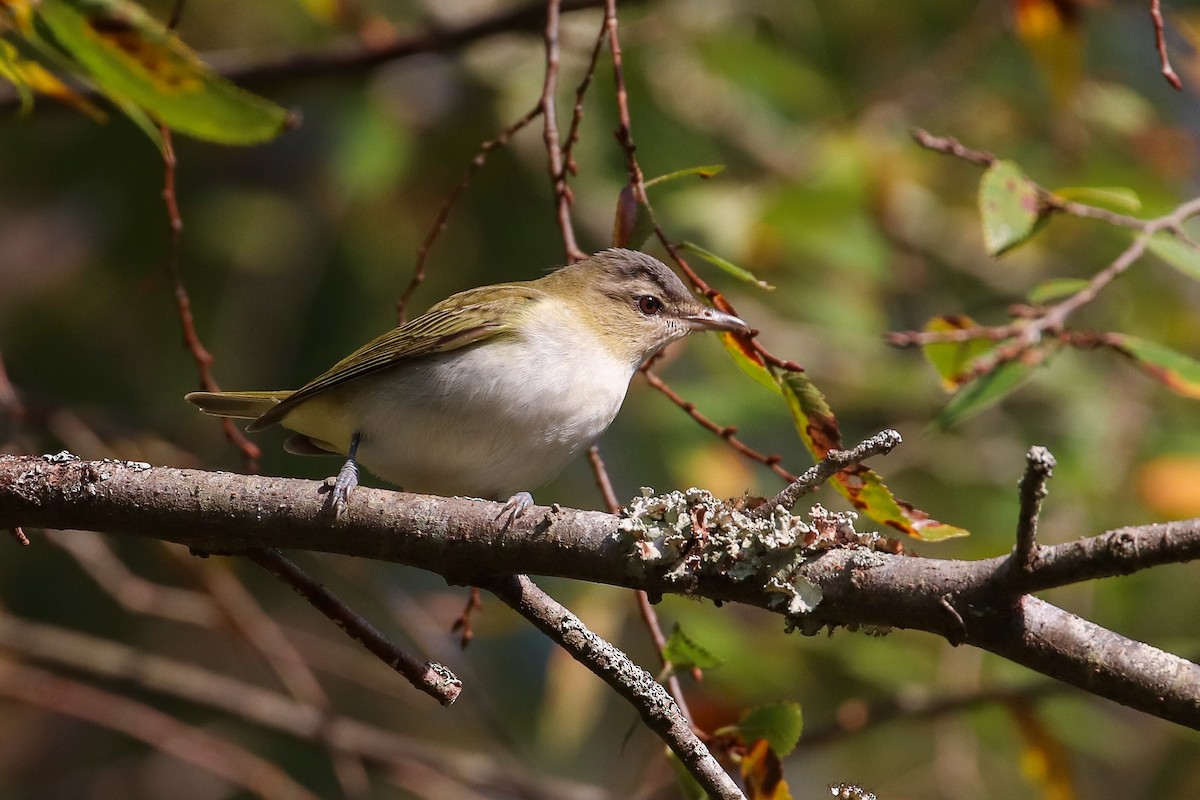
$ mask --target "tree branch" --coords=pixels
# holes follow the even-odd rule
[[[745,796],[693,731],[691,724],[664,687],[620,650],[591,631],[572,613],[536,586],[526,575],[515,575],[488,581],[482,585],[527,619],[634,706],[647,726],[664,740],[711,797],[727,800],[745,800]]]
[[[737,558],[728,554],[730,539],[719,525],[753,523],[733,509],[697,507],[679,517],[698,526],[675,532],[681,541],[639,539],[627,521],[601,512],[535,507],[512,530],[498,530],[499,504],[361,489],[342,520],[329,522],[315,482],[165,468],[120,461],[85,462],[64,456],[0,456],[0,526],[78,528],[167,539],[209,553],[240,553],[255,547],[299,548],[400,562],[439,573],[451,581],[478,585],[498,576],[526,573],[564,577],[747,604],[781,613],[791,626],[813,635],[827,626],[861,624],[922,630],[992,651],[1030,668],[1153,715],[1200,730],[1200,665],[1120,636],[1033,598],[1013,595],[1200,558],[1200,519],[1114,531],[1101,536],[1043,548],[1032,572],[1013,574],[1006,555],[975,562],[897,556],[871,549],[869,535],[844,531],[845,524],[806,524],[796,516],[762,522],[796,535],[790,544],[759,542],[758,556],[745,548]],[[787,587],[806,587],[808,604],[791,607]],[[737,541],[750,541],[751,534],[739,532]]]

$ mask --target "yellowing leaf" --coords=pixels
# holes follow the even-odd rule
[[[1200,362],[1167,346],[1124,334],[1111,334],[1104,339],[1111,348],[1131,359],[1146,373],[1180,395],[1194,399],[1200,399]]]
[[[969,379],[971,367],[979,357],[994,349],[995,342],[987,339],[977,338],[958,342],[944,342],[927,344],[922,347],[923,354],[940,376],[943,388],[949,392],[953,392]],[[924,327],[925,331],[941,332],[946,331],[967,330],[978,327],[978,323],[964,315],[952,315],[932,318]]]
[[[1014,162],[1001,160],[993,163],[985,172],[980,184],[978,202],[983,225],[984,244],[990,255],[997,256],[1028,239],[1033,232],[1041,214],[1037,189]]]
[[[127,101],[140,107],[157,120],[182,133],[223,144],[253,144],[274,138],[294,121],[289,113],[284,109],[239,88],[210,70],[176,35],[130,0],[41,0],[34,12],[52,35],[55,42],[83,67],[89,79],[105,94],[117,101]]]
[[[720,336],[721,341],[727,351],[742,371],[759,384],[777,394],[781,394],[780,386],[774,375],[768,368],[762,358],[745,344],[744,338],[724,331]]]
[[[11,43],[0,40],[0,76],[10,81],[16,88],[21,97],[23,110],[28,110],[32,106],[33,94],[40,94],[70,105],[97,121],[104,120],[105,113],[37,62],[22,58]]]
[[[782,767],[778,756],[771,748],[766,739],[759,739],[741,759],[741,770],[748,800],[793,800],[789,788],[783,778]]]
[[[834,475],[832,485],[859,511],[879,523],[913,537],[931,541],[969,535],[965,529],[939,522],[926,513],[894,497],[877,472],[859,463]],[[823,458],[830,449],[842,449],[841,436],[836,418],[821,393],[804,373],[779,372],[776,378],[793,417],[794,424],[806,446],[815,459]]]

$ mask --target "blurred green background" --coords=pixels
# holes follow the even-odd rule
[[[1062,219],[1000,260],[985,255],[975,205],[978,168],[917,148],[907,133],[915,125],[1016,160],[1042,186],[1123,186],[1138,193],[1146,215],[1162,214],[1197,192],[1197,6],[1180,1],[1168,9],[1168,43],[1186,89],[1175,93],[1160,76],[1146,3],[649,1],[620,9],[621,34],[638,157],[648,177],[704,163],[728,165],[714,180],[678,180],[650,190],[665,230],[731,259],[777,287],[767,293],[694,260],[779,356],[800,361],[838,414],[848,441],[894,426],[906,444],[875,465],[899,497],[974,534],[968,539],[910,548],[926,555],[970,559],[1012,548],[1017,486],[1029,445],[1046,444],[1059,460],[1040,531],[1043,542],[1061,542],[1123,525],[1200,515],[1200,428],[1197,407],[1106,352],[1062,352],[1016,395],[945,433],[927,427],[947,399],[920,352],[889,349],[882,336],[954,312],[993,324],[1044,279],[1092,276],[1125,247],[1129,234],[1094,221]],[[294,388],[396,321],[395,301],[410,278],[419,245],[480,145],[535,105],[545,57],[536,33],[498,33],[456,51],[414,55],[376,68],[254,82],[248,87],[303,114],[303,125],[265,146],[234,150],[177,137],[182,274],[223,389]],[[137,458],[160,464],[239,470],[242,461],[217,424],[181,401],[197,384],[164,268],[170,235],[161,197],[163,164],[150,141],[116,112],[103,126],[45,100],[24,118],[10,101],[0,122],[0,356],[29,414],[0,420],[0,450]],[[450,751],[471,751],[525,773],[597,784],[612,797],[672,797],[659,741],[635,724],[632,711],[495,601],[488,602],[465,654],[447,630],[465,598],[438,578],[393,566],[297,554],[302,563],[384,629],[446,663],[468,682],[461,701],[444,712],[358,652],[294,594],[238,562],[202,565],[238,575],[314,663],[335,651],[341,675],[316,666],[336,709]],[[822,796],[828,783],[855,780],[884,798],[1147,797],[1200,795],[1200,737],[1066,688],[1035,700],[1031,718],[989,702],[936,719],[901,718],[800,748],[784,764],[795,797]],[[777,617],[669,598],[658,608],[667,628],[676,622],[727,663],[686,687],[699,723],[711,731],[757,703],[797,700],[810,731],[859,725],[868,706],[1038,683],[1028,671],[924,634],[785,636]],[[414,310],[473,285],[534,277],[563,261],[539,120],[489,156],[433,247]],[[106,730],[0,703],[0,797],[157,796],[184,780],[187,798],[234,797],[228,786]],[[63,552],[35,534],[33,546],[0,560],[1,599],[11,613],[123,641],[278,688],[274,677],[224,623],[195,627],[124,610]],[[459,24],[512,3],[217,1],[187,4],[179,33],[197,51],[257,58],[327,46],[355,32]],[[725,496],[777,491],[779,478],[744,460],[637,379],[621,415],[600,443],[619,496],[698,485]],[[810,463],[781,402],[742,376],[712,336],[671,348],[662,376],[705,414],[798,472]],[[1050,592],[1047,598],[1129,637],[1195,658],[1200,597],[1191,567],[1175,566]],[[1079,327],[1130,332],[1200,356],[1200,286],[1148,257],[1073,320]],[[602,56],[581,127],[573,214],[584,250],[606,247],[624,174],[610,68]],[[204,709],[146,694],[138,697],[264,754],[324,797],[344,792],[322,751]],[[547,580],[549,590],[648,667],[657,662],[629,592]],[[599,10],[564,14],[560,106],[563,127],[600,23]],[[196,571],[148,542],[112,539],[110,545],[139,575],[204,592]],[[285,455],[275,429],[258,435],[264,474],[323,478],[337,462]],[[392,781],[374,775],[371,792],[380,797],[510,797],[503,788]],[[603,504],[583,460],[535,495],[540,502],[597,508]],[[1031,764],[1048,752],[1070,779],[1065,796]],[[1064,29],[1029,27],[1052,9],[1069,9]],[[817,499],[840,510],[843,501],[827,489]],[[171,3],[145,4],[163,18]]]

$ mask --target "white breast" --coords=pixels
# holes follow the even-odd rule
[[[602,347],[565,347],[563,341],[592,341],[567,310],[543,306],[536,322],[518,336],[504,337],[358,379],[344,389],[345,428],[362,431],[359,460],[371,472],[410,491],[501,498],[536,488],[556,476],[570,459],[592,444],[612,421],[620,407],[636,365],[619,360]]]

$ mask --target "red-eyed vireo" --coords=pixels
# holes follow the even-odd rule
[[[742,319],[702,305],[666,265],[638,251],[610,249],[531,281],[481,287],[452,295],[422,315],[374,339],[296,391],[190,392],[185,398],[210,415],[251,419],[250,432],[278,424],[295,432],[284,447],[296,454],[341,454],[349,456],[333,487],[333,505],[340,511],[357,483],[357,460],[376,475],[409,491],[508,500],[509,522],[533,504],[528,491],[554,478],[571,458],[594,443],[615,418],[637,367],[664,346],[696,330],[749,331]]]

